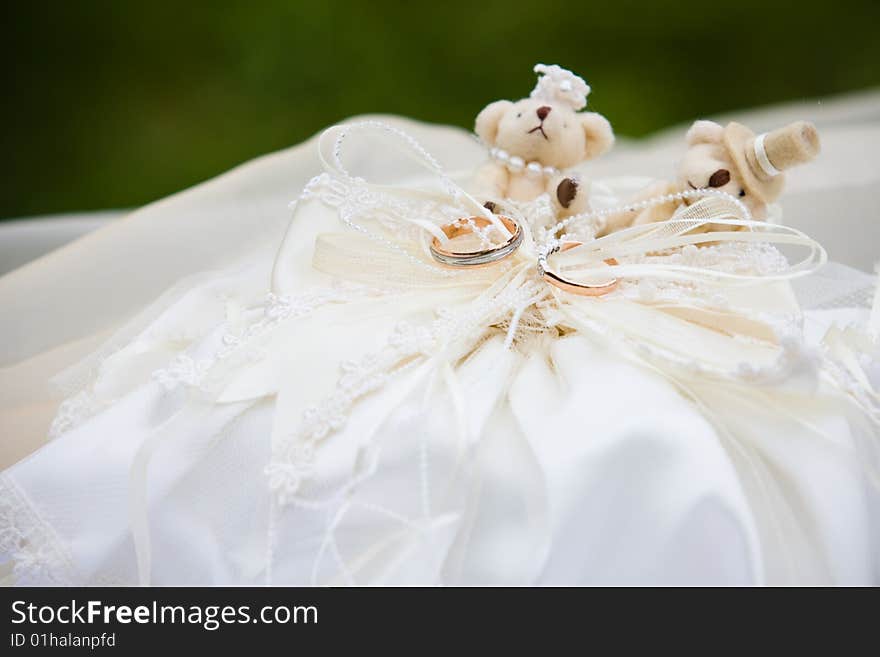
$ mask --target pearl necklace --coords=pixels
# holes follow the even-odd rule
[[[490,158],[502,164],[512,173],[519,173],[525,171],[529,176],[538,178],[539,176],[552,177],[561,172],[556,167],[548,166],[543,166],[539,161],[525,162],[520,156],[512,156],[504,149],[493,147],[489,152]]]
[[[544,230],[543,239],[538,239],[537,258],[537,266],[538,274],[552,284],[570,291],[572,287],[583,290],[584,286],[574,284],[553,274],[548,265],[548,260],[551,255],[564,249],[564,243],[572,238],[566,230],[576,222],[592,221],[594,233],[603,227],[609,215],[625,211],[637,211],[663,204],[713,196],[725,199],[730,202],[742,213],[742,217],[748,221],[752,220],[751,213],[742,202],[725,192],[715,189],[701,188],[662,195],[618,207],[584,213],[569,217]],[[600,286],[593,286],[593,292],[586,292],[587,295],[599,295],[612,291],[618,282],[615,278],[613,282]],[[619,264],[615,258],[604,259],[607,264],[615,265]],[[682,254],[688,249],[697,250],[693,244],[682,248]],[[547,278],[548,274],[555,277],[556,282]],[[579,244],[582,238],[573,241]],[[570,287],[565,287],[566,282]],[[560,279],[563,285],[559,285]]]
[[[544,230],[543,246],[539,251],[539,263],[542,256],[546,262],[546,257],[555,250],[569,235],[566,231],[572,224],[592,221],[594,230],[599,230],[604,227],[607,217],[613,214],[626,211],[639,211],[651,207],[668,203],[713,196],[722,198],[733,204],[741,213],[744,220],[752,220],[751,213],[741,201],[724,191],[707,188],[702,188],[694,190],[688,190],[657,196],[641,201],[607,209],[594,211],[571,216]]]

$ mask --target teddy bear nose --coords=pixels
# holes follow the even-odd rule
[[[538,118],[542,121],[548,116],[552,109],[551,107],[547,106],[540,106],[536,111]]]

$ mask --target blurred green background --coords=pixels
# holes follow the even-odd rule
[[[199,182],[252,157],[297,143],[337,120],[360,113],[387,112],[471,128],[475,112],[492,99],[524,96],[534,85],[533,63],[558,63],[580,73],[592,85],[591,108],[606,114],[619,134],[638,136],[701,115],[776,102],[824,96],[880,84],[880,3],[847,1],[793,4],[743,0],[668,3],[630,0],[611,2],[401,2],[117,2],[4,2],[2,137],[3,172],[0,181],[0,219],[38,213],[136,206]]]

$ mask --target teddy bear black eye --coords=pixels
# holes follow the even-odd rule
[[[746,195],[746,193],[744,189],[740,189],[739,194],[740,197],[742,197]]]
[[[517,118],[520,118],[522,115],[522,113],[520,112],[516,114]]]

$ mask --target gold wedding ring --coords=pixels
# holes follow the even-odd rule
[[[475,267],[491,264],[509,256],[519,247],[523,239],[523,233],[521,227],[513,220],[499,214],[498,218],[511,234],[506,242],[496,247],[476,251],[460,252],[445,248],[438,237],[433,238],[430,247],[431,254],[438,262],[451,267]],[[462,236],[474,233],[476,228],[480,229],[488,226],[492,223],[487,217],[474,216],[469,218],[459,219],[440,228],[449,240]]]
[[[558,251],[566,251],[581,246],[582,242],[574,241],[563,242],[563,243],[545,256],[538,258],[538,266],[541,277],[548,283],[567,292],[582,296],[601,296],[611,292],[617,287],[619,282],[616,278],[606,283],[596,285],[577,283],[566,279],[548,268],[547,259],[549,255]],[[610,266],[619,264],[615,258],[609,258],[603,261]]]

